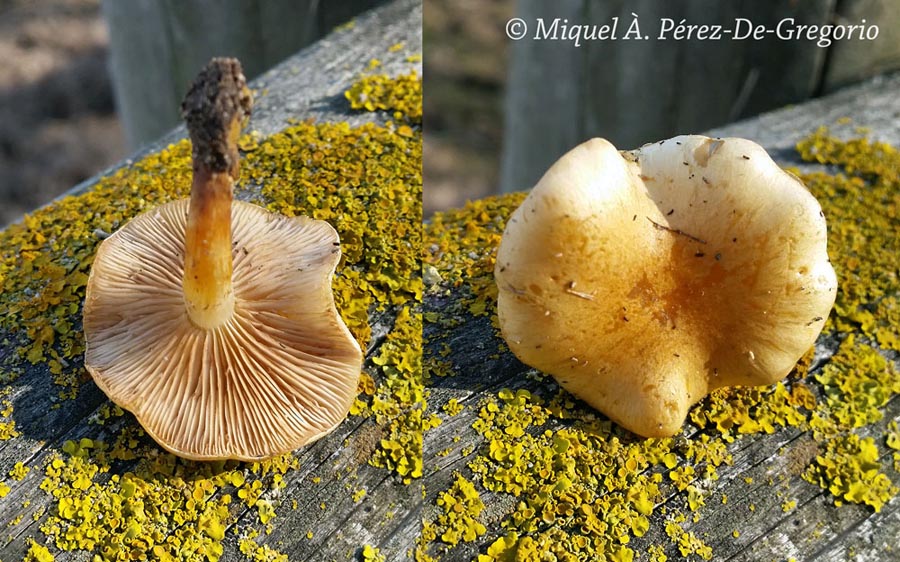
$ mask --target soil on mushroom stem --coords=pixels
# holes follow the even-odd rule
[[[107,68],[107,32],[101,16],[99,0],[49,0],[42,2],[0,2],[0,58],[3,62],[3,71],[0,75],[0,171],[0,225],[11,223],[124,156],[124,136],[114,109],[113,96]]]

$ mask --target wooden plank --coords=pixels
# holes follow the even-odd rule
[[[423,518],[439,530],[426,549],[443,562],[470,561],[487,554],[490,546],[517,526],[510,519],[523,497],[488,490],[475,467],[490,457],[489,440],[475,426],[486,403],[502,404],[501,389],[524,390],[548,400],[557,394],[557,384],[517,361],[505,348],[497,330],[494,306],[489,290],[494,249],[505,220],[497,203],[486,199],[471,209],[451,212],[457,226],[443,230],[434,224],[452,220],[438,214],[432,221],[433,234],[426,237],[426,279],[432,279],[425,296],[426,323],[425,332],[430,411],[443,422],[425,433],[425,475],[426,495]],[[684,559],[676,541],[668,536],[667,525],[678,511],[687,517],[676,526],[711,547],[713,560],[896,560],[900,554],[900,497],[895,496],[877,513],[867,506],[848,503],[837,507],[831,494],[801,477],[825,445],[808,430],[777,427],[772,434],[745,435],[726,445],[733,464],[718,466],[716,480],[699,478],[696,483],[706,504],[692,511],[687,492],[677,492],[666,468],[657,463],[648,470],[662,474],[661,495],[650,518],[650,529],[641,537],[631,536],[627,546],[634,551],[635,560],[654,560],[651,549],[659,546],[670,561]],[[869,128],[872,138],[900,145],[899,99],[900,74],[875,79],[819,99],[709,131],[710,136],[741,136],[761,143],[779,164],[799,167],[805,173],[827,169],[820,165],[801,162],[793,146],[822,125],[830,126],[834,134],[847,139],[860,136],[859,127]],[[439,501],[459,475],[473,483],[484,508],[477,518],[486,533],[452,547],[440,538],[443,527],[436,522],[446,511]],[[900,476],[884,437],[889,423],[900,423],[900,395],[894,394],[881,408],[883,419],[854,431],[862,438],[872,437],[879,448],[881,472],[896,486],[900,486]],[[519,458],[534,459],[527,439],[574,426],[573,420],[551,418],[548,422],[527,426]],[[818,373],[831,359],[845,334],[821,336],[811,371]],[[715,440],[719,434],[715,428],[701,430],[689,422],[685,427],[682,446],[695,446],[705,434]],[[443,237],[474,237],[456,253]],[[558,529],[578,534],[577,528],[541,523],[537,512],[539,531]],[[559,465],[549,468],[549,481],[559,481],[565,470]],[[881,352],[897,367],[900,363],[896,351]],[[487,315],[474,315],[482,301],[487,301]],[[611,441],[607,434],[592,446],[598,449]],[[676,470],[690,463],[679,454]],[[488,463],[490,473],[498,471],[500,463]],[[624,443],[632,442],[627,435],[614,434]],[[569,411],[590,411],[582,405]],[[530,473],[528,466],[513,474]],[[530,547],[522,542],[522,555]],[[458,414],[450,405],[459,404]],[[602,496],[602,483],[596,493]]]
[[[878,37],[872,41],[862,41],[856,40],[835,42],[829,49],[829,62],[824,76],[823,91],[830,92],[850,84],[896,69],[900,63],[900,27],[896,23],[900,18],[900,4],[889,0],[844,0],[838,4],[838,9],[834,23],[848,25],[861,25],[864,19],[867,26],[878,25]]]
[[[184,1],[127,0],[103,2],[103,12],[109,27],[111,67],[117,102],[130,147],[135,148],[159,137],[180,121],[179,105],[184,90],[201,67],[213,56],[233,56],[242,60],[246,76],[252,79],[355,15],[378,4],[373,0],[358,0],[336,3],[324,3],[313,0],[228,0],[224,1],[196,0]]]
[[[561,154],[564,147],[574,145],[581,136],[582,92],[579,86],[583,79],[585,70],[579,57],[573,55],[570,44],[560,41],[531,41],[527,36],[515,44],[510,53],[509,76],[506,90],[504,132],[504,143],[501,162],[501,192],[521,189],[523,185],[532,185],[536,170],[543,170]],[[584,9],[582,0],[566,0],[559,2],[522,1],[518,5],[519,16],[528,24],[531,33],[536,18],[551,20],[556,16],[577,22]]]
[[[858,135],[857,128],[867,129],[873,139],[896,145],[900,144],[900,123],[897,119],[897,90],[900,86],[900,74],[895,73],[873,78],[862,84],[843,89],[830,95],[739,122],[712,129],[706,132],[711,136],[742,136],[753,139],[766,147],[777,161],[804,167],[793,148],[796,142],[809,132],[824,124],[843,136]]]
[[[570,146],[599,135],[623,150],[683,133],[699,132],[792,103],[797,103],[900,66],[900,41],[897,36],[898,4],[876,0],[747,3],[725,2],[599,2],[573,1],[559,5],[526,0],[518,4],[518,15],[530,26],[528,36],[511,44],[511,68],[507,85],[505,130],[500,185],[501,193],[523,189],[534,185],[546,168]],[[690,25],[717,24],[734,29],[737,17],[773,29],[790,18],[798,25],[857,24],[863,19],[881,30],[876,41],[842,40],[820,47],[815,41],[779,39],[770,34],[763,40],[719,40],[675,39],[672,30],[660,41],[661,18]],[[564,26],[610,24],[617,18],[617,40],[583,40],[579,46],[564,37]],[[545,27],[558,18],[560,37],[555,40],[535,40],[537,18],[543,18]],[[632,21],[637,21],[646,40],[624,39]]]
[[[289,555],[292,561],[355,560],[365,544],[375,547],[390,560],[403,560],[415,545],[422,494],[415,481],[406,485],[394,472],[368,465],[387,429],[371,417],[350,416],[331,434],[294,454],[298,468],[283,471],[284,488],[273,485],[272,476],[253,475],[249,464],[236,465],[252,479],[263,482],[263,498],[271,501],[276,513],[267,532],[257,509],[244,506],[236,490],[224,485],[205,501],[207,505],[232,495],[220,561],[248,560],[241,543],[253,529],[260,533],[255,543]],[[54,384],[46,364],[33,365],[16,354],[17,337],[4,332],[0,336],[1,391],[12,406],[11,419],[20,435],[0,442],[0,479],[11,487],[0,503],[0,527],[6,530],[5,540],[0,541],[0,560],[22,560],[34,541],[43,546],[48,540],[41,528],[60,509],[57,500],[40,488],[48,464],[55,456],[72,463],[70,454],[62,451],[65,441],[109,442],[137,425],[132,416],[112,417],[105,426],[91,423],[110,403],[90,380],[79,381],[77,399],[58,399],[60,388]],[[257,92],[254,112],[248,128],[263,137],[279,132],[291,121],[344,122],[354,126],[370,123],[385,124],[394,117],[383,113],[351,111],[343,93],[367,71],[370,59],[379,58],[383,64],[373,72],[395,76],[421,70],[420,64],[407,58],[421,53],[421,3],[417,0],[395,0],[356,19],[352,26],[338,30],[264,74],[250,85]],[[370,312],[369,323],[372,330],[366,369],[379,378],[380,369],[370,359],[378,355],[395,322],[396,309],[390,308],[382,312]],[[179,128],[102,174],[73,188],[67,195],[89,194],[100,179],[185,137],[184,127]],[[97,475],[92,485],[108,484],[111,477],[122,478],[161,451],[147,436],[137,439],[144,452],[137,459],[113,461],[109,473]],[[187,483],[204,480],[207,471],[233,470],[206,464],[176,462]],[[118,554],[85,550],[61,552],[49,543],[57,561],[88,560],[95,554],[112,558]],[[244,199],[258,193],[263,186],[247,181],[237,196]],[[19,462],[31,469],[20,482],[7,474]],[[179,486],[169,477],[146,481],[160,490]],[[80,311],[72,315],[73,329],[80,329]],[[148,514],[163,505],[145,504]],[[170,529],[169,540],[177,540],[178,529]],[[142,553],[138,544],[135,551],[154,560],[154,552]],[[8,373],[19,373],[15,381],[7,382]],[[132,197],[154,196],[137,190]],[[183,559],[206,559],[200,553]],[[109,507],[96,509],[110,517]]]

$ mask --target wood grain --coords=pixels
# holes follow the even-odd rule
[[[742,561],[777,560],[819,561],[857,560],[862,561],[900,560],[900,497],[893,497],[878,514],[866,506],[846,504],[836,508],[833,495],[801,479],[802,471],[819,451],[810,433],[789,427],[768,435],[743,436],[728,446],[734,465],[718,467],[719,479],[703,489],[710,494],[697,522],[691,521],[684,494],[670,493],[661,504],[688,513],[684,527],[712,547],[714,560]],[[425,310],[445,316],[452,310],[455,325],[448,327],[438,322],[425,323],[426,354],[449,363],[453,375],[431,377],[429,410],[441,418],[443,424],[425,433],[425,519],[434,520],[441,510],[435,503],[439,494],[452,486],[455,471],[478,483],[468,465],[475,457],[485,454],[486,439],[472,427],[485,400],[496,396],[502,388],[523,389],[549,397],[556,391],[552,380],[537,382],[526,375],[533,372],[507,352],[497,352],[502,342],[488,317],[473,317],[460,306],[468,289],[441,288],[426,293]],[[819,165],[801,162],[793,145],[823,125],[828,125],[838,137],[851,138],[859,136],[858,126],[869,129],[872,138],[900,145],[900,74],[878,78],[801,105],[790,107],[706,132],[711,136],[733,136],[749,138],[763,145],[781,166],[799,166],[805,172],[824,169]],[[487,528],[487,534],[471,543],[462,543],[441,556],[441,562],[467,562],[486,552],[492,541],[508,532],[500,524],[514,510],[519,500],[511,495],[487,492],[478,487],[486,509],[479,519]],[[647,560],[647,546],[663,545],[669,560],[685,559],[663,531],[665,518],[657,508],[652,516],[650,532],[627,545],[636,552],[636,560]],[[880,443],[890,421],[900,421],[900,396],[896,395],[882,408],[884,419],[858,432],[862,436],[873,436]],[[832,336],[819,339],[814,367],[816,371],[837,351],[838,341]],[[882,468],[896,486],[900,484],[900,474],[890,468],[893,462],[889,453],[881,457]],[[465,407],[457,415],[448,415],[442,408],[453,398]],[[784,511],[783,502],[796,499],[797,507]],[[885,352],[895,364],[900,364],[897,352]],[[696,435],[698,430],[688,425],[688,435]],[[552,424],[535,429],[538,433]],[[727,495],[727,504],[718,501]]]
[[[511,44],[511,66],[506,90],[503,158],[501,164],[501,192],[518,191],[534,185],[549,165],[574,144],[599,135],[623,150],[679,134],[694,133],[798,102],[900,67],[900,40],[896,24],[899,6],[886,0],[819,0],[807,2],[654,2],[650,0],[631,2],[598,2],[575,0],[559,3],[524,0],[517,5],[518,14],[529,26],[529,35]],[[844,40],[821,46],[814,41],[778,39],[770,34],[763,40],[734,40],[723,34],[721,40],[675,39],[672,30],[660,40],[661,18],[688,25],[717,25],[734,29],[738,17],[773,30],[784,20],[792,17],[796,25],[860,24],[862,19],[881,28],[875,41]],[[582,41],[534,39],[537,18],[543,18],[546,26],[556,18],[570,26],[610,24],[617,17],[617,40]],[[625,39],[630,23],[636,20],[645,39]]]
[[[405,560],[419,533],[421,490],[415,483],[406,484],[386,470],[368,465],[382,431],[372,418],[349,417],[335,432],[296,453],[301,469],[288,471],[282,495],[271,534],[261,534],[256,540],[288,555],[292,561],[355,560],[364,544],[375,546],[390,560]],[[267,72],[250,84],[256,92],[254,111],[248,128],[267,136],[288,126],[288,120],[344,121],[356,126],[366,122],[385,122],[390,118],[376,113],[352,112],[342,94],[357,80],[373,57],[385,60],[378,71],[394,77],[421,66],[407,61],[407,56],[421,53],[421,3],[417,0],[396,0],[357,18],[352,28],[336,31]],[[28,548],[27,538],[45,542],[39,527],[56,508],[54,499],[39,488],[47,458],[59,451],[65,441],[86,438],[105,441],[132,418],[119,419],[110,426],[91,425],[88,421],[107,400],[90,380],[81,384],[77,399],[61,401],[45,366],[33,366],[15,356],[14,346],[0,335],[0,361],[25,372],[8,387],[19,437],[0,443],[0,471],[4,476],[18,461],[35,468],[0,501],[0,525],[9,539],[0,542],[0,560],[22,560]],[[68,194],[80,194],[92,189],[98,178],[186,136],[181,126],[113,168],[73,188]],[[391,311],[370,316],[373,336],[366,354],[370,359],[378,350],[395,319]],[[228,531],[225,538],[224,562],[248,560],[238,549],[238,538]],[[237,526],[255,520],[255,510],[248,509],[235,500]],[[91,560],[91,554],[82,551],[55,553],[57,561]],[[366,497],[354,502],[352,491],[365,488]],[[391,46],[403,43],[403,50],[388,56]],[[25,516],[20,523],[7,526],[20,514]],[[133,464],[126,463],[119,469],[126,472]],[[298,509],[290,509],[293,498],[298,502]],[[34,513],[44,513],[35,520],[30,519]]]
[[[376,4],[376,0],[358,0],[324,3],[313,0],[212,0],[168,1],[127,0],[103,3],[103,13],[109,27],[111,64],[118,107],[130,146],[137,147],[158,137],[179,121],[179,104],[185,87],[206,61],[215,56],[233,56],[242,60],[247,78],[253,78],[329,32],[336,26]]]

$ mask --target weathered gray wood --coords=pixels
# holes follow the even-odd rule
[[[582,61],[574,55],[572,46],[564,41],[532,41],[526,38],[517,43],[511,51],[508,81],[506,91],[503,155],[501,161],[501,191],[512,191],[518,188],[506,188],[530,173],[532,166],[546,166],[560,154],[559,147],[574,146],[581,137],[582,93],[580,86],[586,77]],[[565,0],[561,2],[546,3],[525,1],[518,4],[519,16],[531,25],[536,18],[548,13],[577,22],[583,7],[583,0]],[[537,158],[538,162],[527,162],[531,158]]]
[[[241,59],[246,75],[251,79],[353,16],[376,4],[376,0],[355,0],[351,2],[324,3],[313,0],[198,0],[182,1],[127,0],[103,2],[103,12],[109,28],[111,66],[117,102],[129,145],[134,148],[157,138],[180,121],[179,105],[184,90],[198,70],[213,56],[233,56]]]
[[[836,508],[831,494],[801,479],[803,470],[818,452],[810,433],[789,427],[768,435],[743,436],[728,446],[734,465],[718,467],[719,480],[703,485],[709,496],[697,522],[692,522],[682,494],[669,494],[662,505],[688,513],[684,527],[713,548],[713,559],[746,562],[762,560],[834,561],[843,560],[875,561],[900,560],[900,497],[894,497],[877,514],[866,506],[847,504]],[[500,341],[489,317],[474,317],[458,306],[467,288],[452,288],[445,284],[425,293],[425,310],[438,312],[445,321],[450,310],[457,325],[450,327],[437,323],[425,323],[426,354],[451,364],[453,376],[430,378],[429,411],[441,417],[442,425],[425,433],[425,519],[434,520],[441,510],[435,503],[438,495],[452,485],[456,471],[477,483],[478,479],[467,466],[476,456],[484,455],[485,439],[472,426],[484,401],[505,388],[527,390],[551,397],[556,387],[550,379],[540,383],[526,376],[531,370],[508,352],[497,353]],[[800,162],[793,145],[822,125],[829,125],[838,136],[858,137],[857,127],[868,127],[873,138],[900,145],[900,74],[878,78],[801,105],[789,107],[707,132],[710,136],[738,136],[758,141],[782,165],[798,166],[805,171],[822,170],[822,166]],[[442,562],[464,562],[485,553],[492,541],[507,533],[500,523],[515,510],[518,500],[509,494],[493,494],[478,487],[485,509],[479,520],[489,529],[485,535],[471,543],[462,543],[441,557]],[[670,561],[684,559],[664,532],[665,516],[657,508],[651,517],[650,532],[629,542],[638,560],[647,560],[647,547],[662,544]],[[900,396],[895,395],[882,409],[885,418],[858,433],[881,440],[890,421],[900,421]],[[829,336],[818,341],[815,370],[837,351],[837,340]],[[890,469],[893,462],[889,453],[880,459],[884,471],[896,486],[900,484],[900,474]],[[461,412],[451,417],[441,409],[452,398],[464,406]],[[782,504],[787,500],[796,500],[798,506],[785,512]],[[898,354],[888,351],[887,356],[900,365]],[[841,117],[850,117],[851,123],[835,123]],[[723,494],[729,498],[726,504],[719,503]],[[449,346],[450,354],[441,353]]]
[[[900,66],[897,3],[870,0],[748,3],[701,1],[651,2],[600,2],[573,0],[560,7],[555,3],[526,0],[520,2],[518,15],[530,26],[528,36],[513,43],[506,101],[504,141],[500,188],[503,193],[531,187],[552,162],[577,142],[599,136],[624,149],[680,134],[697,132],[799,101]],[[814,41],[780,39],[770,34],[763,40],[733,40],[724,33],[721,40],[675,40],[673,31],[660,41],[661,18],[670,18],[675,23],[720,25],[734,29],[737,17],[774,30],[783,19],[793,18],[796,24],[823,25],[835,23],[858,24],[863,18],[881,28],[877,41],[841,40],[821,48]],[[617,40],[583,41],[577,48],[570,39],[534,40],[539,16],[548,26],[556,17],[573,25],[609,24],[618,17]],[[634,15],[646,40],[624,39]]]
[[[800,105],[788,107],[739,122],[712,129],[705,133],[714,136],[744,136],[762,144],[782,162],[804,167],[793,149],[796,142],[823,124],[838,133],[853,135],[858,127],[869,129],[872,138],[896,145],[900,144],[900,111],[897,93],[900,89],[900,72],[889,75],[876,77],[856,86],[848,87],[824,97],[812,100]],[[844,118],[850,118],[846,123],[838,123]]]
[[[379,548],[388,560],[404,560],[418,535],[421,492],[415,482],[407,486],[387,470],[368,466],[382,430],[372,418],[349,417],[332,434],[295,453],[301,468],[288,472],[271,535],[261,534],[256,541],[289,555],[292,561],[354,560],[365,543]],[[418,66],[406,60],[407,56],[421,53],[421,3],[417,0],[396,0],[358,18],[353,27],[336,31],[267,72],[250,84],[258,92],[249,128],[267,136],[288,126],[287,119],[347,122],[354,125],[370,122],[383,123],[390,118],[379,114],[350,111],[343,94],[365,70],[370,59],[379,58],[384,62],[379,71],[391,75],[403,74]],[[88,421],[107,400],[91,381],[82,383],[77,400],[57,401],[58,391],[43,365],[33,366],[15,356],[15,346],[0,333],[0,365],[23,372],[16,381],[3,386],[14,406],[13,418],[20,436],[0,443],[0,474],[4,477],[17,461],[33,468],[22,482],[14,482],[10,494],[0,501],[0,528],[6,529],[7,540],[0,542],[0,560],[22,560],[28,547],[25,539],[32,538],[43,544],[45,535],[38,529],[55,510],[55,500],[38,488],[48,458],[60,450],[64,441],[85,438],[107,441],[124,423],[134,423],[133,418],[123,418],[108,426],[89,425]],[[100,176],[184,137],[184,127],[179,127],[117,166],[71,189],[69,195],[90,191]],[[394,320],[392,310],[370,317],[373,335],[366,357],[376,354]],[[221,560],[231,562],[248,559],[238,550],[238,538],[229,531],[224,540],[225,552]],[[231,506],[239,523],[255,521],[255,511],[242,507],[236,496]],[[90,561],[92,553],[80,551],[56,554],[57,561]],[[366,496],[356,503],[351,496],[355,489],[366,489]],[[399,43],[406,45],[400,52],[389,53],[390,47]],[[25,517],[18,525],[7,525],[21,513]],[[30,516],[43,510],[45,514],[33,522]],[[133,464],[125,463],[115,471],[127,471]],[[291,499],[297,499],[298,509],[291,509]]]
[[[880,23],[878,40],[867,42],[849,41],[835,43],[829,50],[829,63],[825,69],[823,91],[832,91],[866,78],[896,69],[900,66],[900,27],[897,23],[900,19],[900,4],[892,0],[853,0],[840,2],[840,14],[834,23],[848,22],[858,23],[865,19],[867,23]]]

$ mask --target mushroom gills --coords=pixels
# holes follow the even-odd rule
[[[211,330],[192,323],[183,304],[182,283],[184,240],[189,201],[180,199],[139,216],[105,241],[98,252],[88,284],[89,296],[85,303],[86,365],[100,388],[122,407],[132,412],[148,433],[169,450],[184,457],[203,460],[225,458],[254,460],[293,450],[329,432],[344,419],[355,396],[361,365],[361,350],[335,310],[330,281],[341,254],[334,251],[339,236],[325,221],[276,215],[248,203],[234,202],[232,208],[234,248],[234,313],[222,324]]]

